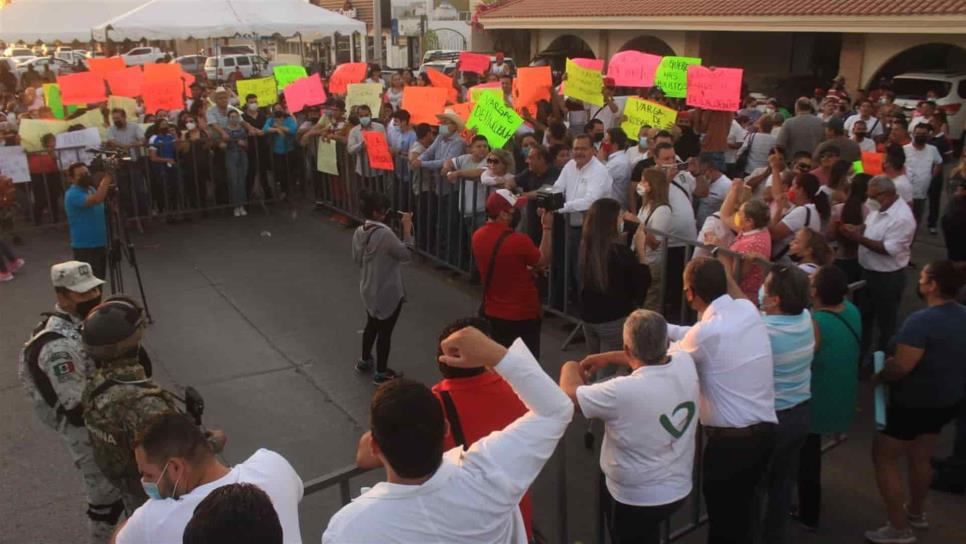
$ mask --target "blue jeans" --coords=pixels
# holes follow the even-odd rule
[[[809,402],[807,401],[790,408],[776,412],[779,421],[775,435],[776,439],[765,478],[765,482],[768,495],[763,526],[764,536],[763,541],[772,544],[779,544],[785,541],[785,523],[788,517],[791,497],[791,484],[796,477],[800,451],[806,440],[810,427],[810,417]]]
[[[247,153],[242,149],[235,147],[227,150],[225,154],[230,202],[233,206],[239,206],[243,204],[247,201],[246,188],[246,182],[248,166],[248,160]]]

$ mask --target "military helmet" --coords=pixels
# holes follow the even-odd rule
[[[136,353],[146,326],[146,320],[143,310],[133,299],[123,296],[115,296],[109,298],[91,310],[84,321],[82,329],[82,340],[87,351],[96,361],[107,361],[116,359],[131,353]]]

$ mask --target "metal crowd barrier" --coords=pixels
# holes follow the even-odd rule
[[[140,229],[142,221],[150,219],[177,219],[196,214],[205,214],[241,205],[265,208],[266,203],[318,194],[318,176],[310,154],[292,139],[293,147],[286,153],[273,153],[270,138],[278,136],[248,136],[247,149],[229,150],[221,148],[216,135],[204,139],[178,142],[175,164],[171,167],[150,160],[148,146],[142,145],[131,149],[131,160],[119,162],[113,172],[123,216]],[[67,168],[75,162],[91,163],[94,156],[83,147],[67,147],[53,150],[27,153],[28,159],[45,155],[51,155],[57,168],[49,171],[31,173],[31,182],[15,183],[15,209],[7,211],[1,230],[15,234],[49,226],[67,224],[63,200],[69,186]],[[233,183],[243,184],[244,198],[232,198]]]

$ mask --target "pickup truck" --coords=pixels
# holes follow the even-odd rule
[[[160,62],[166,54],[158,48],[154,47],[136,47],[121,55],[124,61],[126,66],[132,66],[148,64]]]

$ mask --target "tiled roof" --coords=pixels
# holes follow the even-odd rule
[[[595,2],[584,0],[510,0],[504,5],[495,7],[480,16],[482,20],[512,18],[635,17],[685,17],[689,16],[708,17],[800,16],[825,17],[890,16],[966,14],[966,0],[673,0],[608,0]]]

